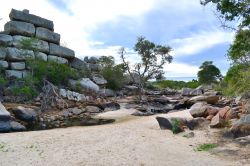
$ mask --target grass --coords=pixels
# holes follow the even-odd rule
[[[172,125],[172,130],[173,134],[179,134],[177,133],[181,132],[180,124],[181,122],[177,119],[173,119],[171,123]]]
[[[0,142],[0,152],[8,152],[9,151],[7,147],[6,143],[2,142]]]
[[[208,151],[212,149],[217,147],[217,145],[213,143],[205,143],[200,145],[194,150],[197,151]]]

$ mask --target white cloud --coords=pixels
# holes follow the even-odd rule
[[[166,71],[166,77],[194,77],[196,76],[198,71],[199,71],[199,67],[197,66],[195,66],[183,63],[178,62],[174,62],[170,64],[166,64],[164,67],[164,71]]]
[[[189,37],[185,38],[181,38],[175,39],[170,42],[171,45],[173,45],[173,50],[172,54],[177,57],[181,56],[192,55],[199,53],[207,49],[211,48],[216,45],[224,43],[231,43],[231,42],[233,39],[234,33],[232,32],[227,32],[217,29],[212,29],[214,30],[206,31],[201,31],[193,34]]]

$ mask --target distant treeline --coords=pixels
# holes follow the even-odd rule
[[[151,82],[149,83],[152,89],[153,88],[157,88],[162,89],[166,88],[177,89],[181,89],[185,87],[190,88],[195,88],[199,86],[200,85],[198,81],[193,79],[193,80],[188,82],[182,81],[166,80],[157,81]]]

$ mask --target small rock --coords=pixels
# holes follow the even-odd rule
[[[195,134],[193,133],[195,132],[190,132],[188,133],[183,135],[183,137],[189,138],[193,138]]]
[[[99,107],[93,106],[88,106],[84,109],[86,109],[86,112],[93,113],[97,113],[101,112],[101,109]]]

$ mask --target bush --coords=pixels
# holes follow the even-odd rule
[[[28,60],[28,65],[31,69],[33,77],[38,81],[38,84],[42,85],[44,79],[45,79],[56,85],[67,85],[69,77],[70,78],[77,79],[77,72],[73,69],[69,67],[70,66],[64,64],[60,64],[56,62],[48,62],[38,59],[31,60]]]
[[[174,119],[171,120],[172,128],[172,130],[173,134],[177,134],[181,132],[182,131],[180,127],[181,124],[180,120],[174,118]]]
[[[112,90],[117,90],[121,88],[124,85],[125,77],[123,73],[124,73],[123,67],[122,65],[118,65],[114,66],[108,65],[103,68],[101,72],[102,76],[106,79],[108,83],[107,84],[107,88],[114,89]]]

